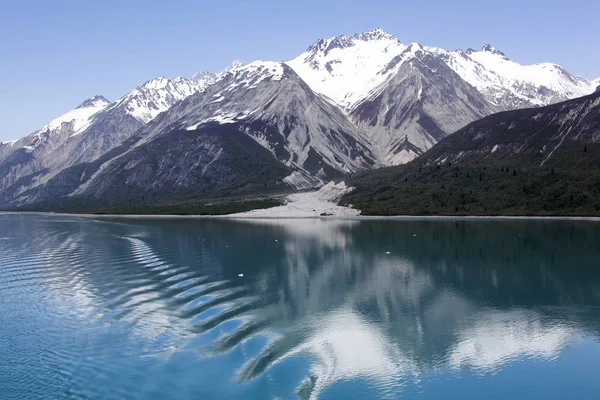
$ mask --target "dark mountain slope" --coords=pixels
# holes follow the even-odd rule
[[[493,115],[475,122],[444,139],[425,154],[407,165],[377,170],[353,177],[349,183],[357,189],[342,199],[344,203],[354,205],[366,214],[381,215],[600,215],[600,92],[581,98],[541,108],[511,111]]]
[[[67,209],[107,209],[131,205],[140,206],[169,204],[210,199],[269,193],[286,189],[281,179],[290,174],[290,169],[276,160],[272,154],[251,138],[230,125],[207,124],[193,131],[184,130],[171,132],[166,136],[159,136],[152,140],[136,147],[132,139],[92,163],[82,164],[66,169],[45,185],[24,194],[29,204],[34,204],[33,209],[63,209],[61,203],[68,204]],[[95,179],[96,174],[101,174],[103,179]]]

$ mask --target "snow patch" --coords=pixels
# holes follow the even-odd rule
[[[105,100],[101,100],[88,103],[88,105],[84,107],[80,107],[72,110],[51,121],[39,131],[42,132],[54,131],[60,129],[63,124],[72,124],[73,136],[80,134],[88,128],[91,123],[93,116],[107,107],[110,103]]]
[[[284,76],[284,69],[282,63],[261,61],[254,61],[254,62],[231,69],[228,73],[223,75],[221,79],[226,79],[231,75],[233,75],[233,83],[225,90],[228,91],[240,88],[255,88],[263,81],[269,79],[276,81],[282,80]]]

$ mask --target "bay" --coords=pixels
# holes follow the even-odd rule
[[[0,397],[9,399],[52,398],[93,399],[367,399],[371,398],[458,399],[597,399],[600,394],[600,256],[600,223],[591,221],[555,220],[441,220],[277,219],[264,220],[87,218],[46,214],[6,214],[0,214]]]

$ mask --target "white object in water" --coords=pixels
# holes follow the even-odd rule
[[[238,277],[243,277],[244,275],[245,274],[242,273],[238,274]]]
[[[389,255],[390,254],[392,253],[389,251],[388,250],[385,254]]]

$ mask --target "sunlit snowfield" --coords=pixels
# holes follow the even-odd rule
[[[93,219],[46,215],[0,214],[0,398],[179,399],[363,399],[374,398],[449,399],[599,399],[600,391],[600,223],[581,221],[381,221],[304,219],[232,221],[222,220]]]

